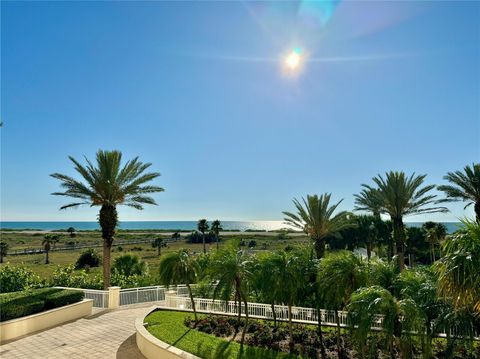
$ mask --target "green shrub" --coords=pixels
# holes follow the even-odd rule
[[[55,308],[63,306],[81,301],[84,297],[83,291],[69,290],[63,290],[58,292],[50,294],[46,297],[45,302],[45,308],[46,310]]]
[[[43,282],[41,281],[40,277],[35,274],[30,270],[24,267],[15,267],[8,265],[3,265],[0,269],[0,293],[5,293],[25,290],[31,288],[37,288],[43,286]]]
[[[81,269],[93,267],[97,267],[99,266],[101,261],[100,257],[97,253],[93,248],[90,248],[80,254],[79,258],[77,260],[75,265],[75,269]]]
[[[70,265],[65,267],[57,267],[54,271],[53,275],[50,281],[50,286],[56,286],[77,288],[98,289],[103,289],[103,280],[100,275],[93,276],[88,274],[84,269],[80,270],[75,270],[74,265]]]
[[[0,321],[4,321],[26,316],[81,301],[84,297],[84,293],[80,291],[66,290],[55,288],[43,288],[39,289],[34,289],[18,292],[0,294],[0,304],[1,308],[0,315]]]
[[[148,267],[146,262],[142,261],[138,256],[131,254],[125,254],[115,258],[112,268],[112,272],[115,272],[126,277],[137,275],[141,276],[146,275],[148,271]]]

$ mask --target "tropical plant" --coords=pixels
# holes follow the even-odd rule
[[[431,206],[435,201],[436,195],[427,194],[436,187],[433,185],[423,186],[426,175],[414,175],[408,176],[403,172],[395,172],[391,171],[386,173],[385,179],[380,175],[373,178],[376,188],[369,186],[371,185],[361,184],[364,189],[362,193],[366,193],[370,196],[369,202],[365,202],[360,194],[356,196],[356,210],[363,210],[367,211],[380,210],[380,213],[386,214],[390,216],[393,227],[393,235],[395,243],[399,269],[403,270],[405,266],[404,252],[405,242],[405,228],[403,220],[404,216],[428,213],[443,212],[448,210],[444,207],[437,207]]]
[[[148,271],[148,267],[147,263],[141,260],[138,256],[131,254],[124,254],[114,259],[114,264],[113,262],[112,270],[123,276],[127,277],[135,275],[140,275],[138,276],[146,275]]]
[[[209,268],[210,275],[216,282],[215,288],[213,294],[214,298],[219,298],[228,301],[233,292],[235,300],[238,304],[238,321],[240,321],[242,310],[242,301],[245,307],[245,325],[242,334],[241,341],[243,344],[249,319],[248,312],[248,287],[252,277],[252,269],[253,267],[252,258],[239,248],[238,242],[234,241],[215,252]]]
[[[431,260],[432,264],[436,260],[435,253],[436,247],[441,241],[445,239],[447,232],[446,226],[441,223],[437,223],[429,221],[424,223],[422,227],[424,231],[426,236],[426,240],[427,240],[430,246],[430,250]]]
[[[59,238],[55,235],[47,234],[46,236],[45,234],[42,244],[46,256],[45,257],[45,264],[49,264],[50,263],[49,258],[49,253],[53,244],[57,242]]]
[[[161,175],[155,172],[151,173],[144,173],[152,164],[139,162],[138,156],[122,165],[122,154],[118,151],[107,151],[99,150],[96,155],[96,166],[86,159],[87,165],[83,166],[77,160],[70,156],[69,159],[73,162],[75,170],[80,174],[83,180],[77,180],[72,177],[55,172],[51,176],[61,181],[61,186],[66,190],[62,192],[56,192],[52,195],[72,197],[78,201],[60,207],[64,209],[81,205],[100,206],[99,221],[102,232],[103,244],[103,265],[104,287],[109,288],[111,272],[110,267],[111,249],[118,222],[117,205],[126,205],[141,210],[144,204],[156,205],[156,201],[147,194],[164,191],[161,187],[146,184]]]
[[[178,251],[165,254],[160,261],[160,267],[159,278],[162,284],[171,285],[185,284],[187,288],[191,302],[192,309],[194,313],[195,322],[198,322],[198,318],[192,291],[191,284],[196,282],[199,269],[196,260],[184,249]]]
[[[378,318],[379,315],[383,316],[381,327],[386,350],[393,355],[394,351],[394,345],[402,350],[403,354],[402,357],[412,357],[411,334],[420,328],[418,310],[415,303],[410,298],[399,300],[389,291],[379,286],[361,287],[351,295],[350,302],[347,307],[350,319],[353,325],[353,338],[359,345],[361,354],[365,351],[368,335],[373,327],[379,327]]]
[[[480,222],[467,220],[462,220],[463,228],[446,239],[443,248],[443,256],[437,263],[436,269],[439,277],[439,293],[453,303],[454,307],[459,309],[467,307],[473,307],[476,311],[480,313],[480,277],[479,273],[480,263]]]
[[[22,291],[27,289],[41,287],[43,284],[39,276],[29,269],[25,267],[19,266],[12,266],[8,264],[0,266],[0,293],[14,292],[18,291]]]
[[[160,258],[161,254],[161,248],[166,246],[165,240],[161,237],[158,237],[154,239],[151,244],[153,248],[157,248],[157,253]]]
[[[476,216],[476,220],[480,222],[480,163],[473,163],[471,167],[469,165],[465,166],[463,171],[448,172],[443,178],[451,184],[438,186],[438,189],[442,191],[446,194],[447,198],[441,201],[443,202],[462,201],[467,203],[465,208],[474,203],[474,209]]]
[[[177,231],[173,233],[172,236],[172,240],[178,241],[181,237],[181,234]]]
[[[211,225],[211,230],[214,234],[215,236],[216,246],[217,250],[219,246],[219,232],[223,230],[220,220],[216,219],[218,220],[214,220]]]
[[[67,231],[72,239],[73,238],[76,236],[76,232],[74,227],[69,227],[67,230]]]
[[[325,239],[327,236],[351,225],[348,212],[340,212],[334,215],[334,213],[342,200],[335,204],[330,205],[331,194],[326,193],[321,195],[307,195],[306,199],[302,198],[302,202],[296,199],[292,200],[295,206],[297,211],[296,213],[287,212],[283,212],[285,223],[296,228],[300,229],[310,236],[314,243],[316,254],[318,259],[323,257],[325,253]]]
[[[101,264],[101,259],[97,252],[92,248],[90,248],[81,253],[75,264],[75,269],[84,269],[93,267],[97,267]]]
[[[342,350],[340,330],[341,329],[338,311],[344,308],[348,302],[352,293],[359,288],[365,285],[367,281],[367,267],[361,258],[349,251],[340,251],[327,255],[320,263],[317,278],[319,294],[325,304],[331,309],[335,310],[335,318],[337,325],[337,349],[339,358],[343,357]]]
[[[206,219],[200,219],[197,224],[197,228],[200,233],[202,233],[203,252],[206,253],[206,247],[205,236],[205,232],[207,232],[209,228],[209,227],[208,223]]]
[[[7,254],[9,247],[8,243],[4,241],[0,241],[0,263],[3,263],[3,258],[8,255]]]

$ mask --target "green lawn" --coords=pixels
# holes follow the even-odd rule
[[[165,342],[202,358],[209,359],[267,359],[286,358],[291,359],[300,357],[287,354],[244,345],[243,347],[237,342],[229,341],[189,328],[184,325],[184,319],[188,316],[192,317],[192,313],[169,311],[160,310],[152,313],[144,321],[148,323],[147,330],[154,336]]]

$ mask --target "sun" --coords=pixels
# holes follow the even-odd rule
[[[302,60],[301,50],[296,49],[294,50],[293,50],[286,56],[284,61],[285,65],[288,69],[293,71],[294,70],[298,69],[301,64]]]

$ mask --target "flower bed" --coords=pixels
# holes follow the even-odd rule
[[[84,297],[84,293],[80,291],[52,288],[42,288],[23,291],[0,294],[0,322],[6,321],[30,315],[81,301]]]

